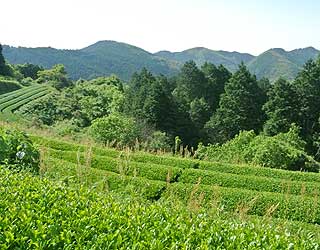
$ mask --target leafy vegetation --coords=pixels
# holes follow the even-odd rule
[[[219,246],[223,248],[247,247],[256,248],[266,247],[281,248],[295,247],[301,249],[318,247],[318,238],[308,230],[297,230],[292,227],[284,230],[280,223],[272,222],[262,222],[254,218],[246,221],[242,221],[236,218],[232,219],[206,212],[191,212],[181,207],[166,206],[162,203],[144,204],[134,199],[119,195],[101,195],[92,190],[84,188],[75,190],[65,185],[58,185],[47,180],[36,178],[27,174],[13,174],[1,168],[0,181],[0,198],[2,202],[0,209],[1,227],[0,242],[2,249],[25,248],[113,248],[121,249],[144,248],[154,249],[165,248],[207,248],[211,246]]]
[[[256,136],[253,131],[247,131],[241,132],[233,139],[220,146],[218,144],[207,146],[200,145],[197,151],[197,157],[201,159],[213,160],[218,161],[234,163],[250,163],[256,165],[282,169],[295,170],[312,171],[319,172],[320,165],[310,156],[307,155],[304,151],[305,142],[299,137],[297,127],[293,126],[287,133],[280,133],[273,137],[262,135]]]
[[[16,130],[12,130],[4,129],[0,128],[0,164],[4,164],[8,167],[16,169],[27,169],[33,172],[38,173],[39,169],[39,156],[40,158],[39,152],[33,145],[30,139],[25,134],[21,132]]]

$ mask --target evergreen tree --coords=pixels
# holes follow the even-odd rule
[[[253,130],[257,131],[261,130],[264,118],[264,115],[262,111],[263,99],[263,94],[257,83],[256,77],[250,74],[250,73],[244,64],[241,64],[238,71],[233,75],[225,87],[225,92],[221,97],[219,107],[208,123],[207,122],[206,127],[210,141],[214,143],[222,143],[234,137],[241,130]]]
[[[307,149],[309,153],[314,153],[315,149],[314,150],[313,144],[314,136],[320,132],[319,122],[318,122],[320,114],[320,57],[315,61],[308,61],[305,65],[303,69],[299,74],[295,80],[293,84],[297,93],[299,102],[299,110],[296,112],[299,116],[297,124],[301,127],[301,134],[303,138],[307,141]]]
[[[271,87],[268,93],[268,100],[263,107],[264,112],[265,111],[267,116],[267,120],[264,126],[264,130],[267,135],[275,135],[282,132],[284,133],[289,131],[292,123],[298,123],[298,115],[299,105],[298,101],[299,99],[297,94],[292,84],[285,80],[280,77]]]
[[[183,66],[179,75],[177,79],[177,86],[173,93],[177,101],[183,106],[186,111],[188,111],[190,107],[190,103],[196,98],[200,98],[205,96],[207,83],[206,79],[203,72],[199,69],[194,61],[187,61]]]
[[[207,87],[206,91],[205,96],[204,96],[207,101],[208,105],[209,103],[211,113],[213,113],[218,107],[220,99],[221,94],[224,92],[224,88],[226,84],[229,80],[232,75],[223,65],[219,65],[217,68],[214,64],[206,62],[202,67],[201,69],[203,72],[207,80]]]
[[[1,43],[0,45],[0,75],[7,76],[11,76],[12,74],[10,67],[7,65],[4,57],[2,53],[2,49],[3,50]]]

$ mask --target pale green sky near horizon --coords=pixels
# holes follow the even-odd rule
[[[221,50],[245,52],[257,55],[270,48],[280,47],[289,50],[311,46],[320,49],[320,2],[308,0],[303,1],[293,0],[271,0],[267,1],[257,0],[229,0],[223,1],[207,0],[91,0],[2,0],[0,4],[0,22],[1,26],[0,43],[16,46],[36,47],[40,46],[44,47],[48,46],[67,49],[77,49],[85,47],[100,40],[113,40],[128,43],[142,48],[151,52],[156,52],[161,50],[180,51],[194,47],[205,47],[215,50]]]

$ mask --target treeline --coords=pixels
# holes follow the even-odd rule
[[[158,129],[173,135],[179,135],[184,143],[190,145],[196,145],[200,142],[215,144],[221,144],[230,140],[242,130],[251,130],[271,136],[289,131],[293,123],[300,128],[300,136],[307,142],[306,147],[307,152],[318,157],[320,124],[320,59],[313,61],[308,61],[294,81],[289,82],[284,79],[277,80],[273,85],[267,79],[257,80],[242,63],[233,75],[225,67],[206,63],[199,69],[194,62],[188,62],[183,66],[179,75],[173,79],[167,79],[163,77],[154,77],[146,70],[134,75],[128,87],[126,112],[147,121]]]

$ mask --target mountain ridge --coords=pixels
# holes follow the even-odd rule
[[[239,64],[243,62],[249,69],[254,74],[259,78],[266,77],[273,81],[281,76],[291,81],[301,69],[306,61],[310,59],[315,59],[320,53],[320,51],[313,47],[300,48],[289,51],[287,51],[282,48],[272,48],[256,56],[247,53],[243,53],[235,51],[213,50],[203,47],[196,47],[184,50],[180,52],[173,52],[165,50],[153,53],[136,46],[111,40],[102,40],[81,49],[57,49],[50,47],[38,47],[34,48],[26,47],[16,47],[5,45],[3,47],[3,54],[9,62],[14,64],[29,63],[37,64],[47,68],[51,67],[55,64],[61,63],[65,65],[67,71],[73,79],[83,78],[88,79],[105,75],[115,74],[124,80],[129,80],[133,73],[140,70],[144,67],[156,75],[161,74],[172,76],[178,73],[179,69],[186,61],[193,60],[200,66],[205,62],[210,62],[217,65],[221,64],[233,72],[237,69]]]

